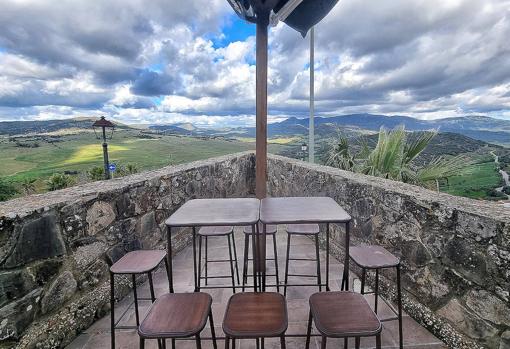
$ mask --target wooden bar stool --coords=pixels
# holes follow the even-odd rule
[[[397,296],[397,310],[384,299],[381,297],[396,316],[388,318],[381,319],[382,322],[398,320],[399,330],[399,348],[403,348],[402,310],[400,266],[400,260],[395,256],[381,246],[371,245],[366,246],[359,246],[351,247],[349,254],[351,260],[362,269],[361,288],[361,294],[374,294],[375,298],[374,310],[377,315],[378,309],[379,287],[379,270],[386,268],[396,268]],[[365,292],[364,288],[365,284],[366,272],[368,270],[375,270],[375,287],[373,292]]]
[[[317,329],[322,336],[321,349],[326,349],[327,337],[336,338],[344,338],[344,348],[347,348],[348,340],[349,336],[355,338],[355,348],[360,349],[360,337],[376,336],[376,349],[381,349],[381,335],[382,326],[380,321],[377,316],[370,307],[363,295],[348,291],[340,291],[338,292],[330,292],[316,293],[311,296],[309,301],[310,309],[306,341],[306,349],[309,349],[312,323],[313,320]]]
[[[319,241],[318,237],[319,231],[319,224],[288,224],[286,229],[287,233],[287,253],[286,258],[284,295],[286,295],[288,282],[288,276],[299,277],[317,277],[317,284],[319,287],[319,291],[322,291],[320,259],[319,248]],[[315,243],[316,257],[315,259],[305,258],[290,258],[291,236],[294,235],[314,236]],[[316,271],[316,275],[300,274],[288,274],[289,262],[290,260],[301,261],[315,261],[317,266]]]
[[[235,284],[234,267],[237,278],[237,283],[239,283],[239,275],[236,249],[234,235],[232,226],[207,226],[199,229],[198,234],[199,238],[198,279],[198,290],[200,290],[201,284],[201,280],[204,279],[207,287],[209,278],[231,278],[232,282],[232,288],[234,294],[236,282]],[[212,237],[227,237],[229,255],[229,259],[222,259],[210,260],[208,257],[208,239]],[[231,275],[208,276],[208,263],[224,263],[226,262],[230,263]],[[201,276],[202,246],[202,241],[205,240],[205,276]]]
[[[129,252],[122,257],[110,267],[110,295],[111,317],[111,347],[115,349],[115,329],[126,329],[137,328],[140,323],[138,304],[138,300],[150,300],[146,298],[139,298],[137,294],[136,281],[136,275],[141,274],[147,274],[149,282],[151,301],[156,301],[153,284],[152,273],[160,264],[164,260],[168,278],[170,280],[168,264],[166,258],[166,252],[161,250],[138,250]],[[115,274],[131,274],[133,288],[135,309],[136,327],[130,326],[118,326],[118,323],[122,317],[116,322],[115,319]]]
[[[213,344],[214,349],[217,349],[217,345],[211,306],[212,302],[212,297],[208,294],[200,292],[193,293],[169,293],[159,297],[150,309],[147,315],[138,328],[138,333],[140,337],[140,349],[144,349],[146,339],[157,339],[159,348],[166,348],[166,339],[172,339],[172,348],[175,349],[175,339],[180,338],[184,338],[195,337],[196,345],[196,349],[201,349],[202,346],[200,334],[204,328],[208,318],[209,320]]]
[[[233,295],[229,300],[226,310],[223,323],[223,330],[226,336],[225,343],[225,349],[229,349],[230,341],[232,339],[232,348],[235,349],[235,339],[256,339],[258,348],[261,343],[261,349],[264,349],[264,338],[269,338],[280,337],[280,344],[282,349],[286,348],[284,335],[288,325],[287,307],[285,298],[280,293],[272,292],[247,292]]]
[[[245,235],[244,242],[243,271],[243,278],[242,289],[244,293],[248,278],[252,276],[252,274],[248,274],[248,269],[249,261],[252,261],[252,258],[249,258],[250,240],[252,233],[252,226],[246,226],[243,230]],[[266,274],[266,276],[275,277],[277,290],[279,293],[279,273],[278,264],[277,243],[276,241],[277,225],[266,225],[266,235],[271,236],[273,243],[273,258],[266,258],[266,261],[271,259],[274,263],[275,269],[275,274]],[[263,232],[263,226],[259,221],[258,226],[259,232]]]

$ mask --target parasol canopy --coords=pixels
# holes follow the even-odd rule
[[[321,21],[331,10],[339,0],[302,0],[301,3],[282,21],[300,33],[304,37],[307,33],[309,29]],[[242,19],[255,23],[257,15],[253,3],[261,1],[245,0],[227,0],[235,11]],[[275,5],[272,9],[274,13],[278,13],[286,4],[296,0],[277,0]]]

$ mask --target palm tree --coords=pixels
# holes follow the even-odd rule
[[[472,163],[470,159],[462,155],[449,158],[441,157],[436,158],[424,167],[419,168],[412,163],[425,149],[438,132],[432,131],[423,132],[409,141],[404,127],[400,126],[393,130],[389,131],[382,127],[379,132],[378,141],[374,149],[370,150],[364,138],[359,141],[363,149],[356,154],[351,153],[348,140],[345,136],[341,136],[337,144],[330,149],[327,156],[326,164],[337,167],[342,169],[404,182],[423,185],[429,187],[433,184],[438,185],[438,181],[457,174]]]

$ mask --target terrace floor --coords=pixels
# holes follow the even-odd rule
[[[289,319],[288,335],[306,333],[308,313],[308,299],[311,294],[317,291],[317,287],[290,287],[287,292],[287,300]],[[433,349],[446,348],[442,342],[406,314],[403,316],[404,348],[415,349]],[[70,344],[67,349],[94,349],[110,347],[110,316],[106,316],[96,322]],[[193,273],[192,248],[189,246],[173,258],[175,288],[177,292],[190,292],[193,288]],[[227,302],[232,293],[230,289],[203,290],[213,296],[213,311],[217,336],[223,336],[221,325]],[[315,254],[314,242],[306,237],[293,237],[291,255],[298,258],[313,258]],[[132,293],[117,304],[115,313],[117,317],[129,308],[119,325],[135,325],[133,298]],[[384,322],[382,336],[382,348],[398,348],[398,322]],[[116,330],[117,348],[138,348],[139,340],[135,330]],[[209,239],[209,259],[228,256],[226,237],[218,237]],[[277,236],[277,240],[280,274],[280,281],[283,281],[286,249],[286,236],[284,230],[280,228]],[[342,266],[336,259],[331,258],[330,286],[332,290],[340,290]],[[315,274],[315,262],[291,261],[288,273]],[[164,269],[160,269],[155,273],[154,282],[156,296],[168,292],[168,283]],[[228,275],[230,271],[228,264],[212,263],[209,267],[209,275]],[[241,231],[236,230],[236,244],[238,255],[240,272],[242,272],[244,237]],[[287,348],[305,348],[305,338],[287,338]],[[241,340],[236,343],[236,348],[247,349],[255,348],[255,340]],[[343,339],[328,339],[328,348],[343,348]],[[177,341],[177,349],[195,348],[195,341]],[[383,318],[392,315],[385,303],[380,301],[379,315]],[[361,348],[375,348],[374,338],[361,339]],[[151,303],[147,301],[140,301],[140,316],[144,317]],[[149,297],[148,283],[139,286],[139,297]],[[279,348],[279,339],[266,339],[266,348]],[[311,348],[320,348],[320,337],[312,337]],[[153,349],[157,348],[157,342],[148,340],[145,348]],[[272,256],[272,240],[268,237],[268,257]],[[228,284],[230,280],[211,279],[210,284],[214,282]],[[203,340],[203,348],[212,348],[212,342]],[[325,267],[325,252],[321,251],[323,274]],[[202,337],[210,336],[210,332],[207,324]],[[268,261],[268,273],[274,271],[272,262]],[[359,292],[360,283],[355,279],[354,290]],[[373,305],[373,296],[366,296],[369,302]],[[354,340],[350,339],[349,348],[354,348]],[[223,348],[224,342],[220,340],[217,347]],[[268,278],[268,283],[272,283],[272,278]],[[305,280],[295,279],[296,283]]]

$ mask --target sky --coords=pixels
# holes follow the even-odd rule
[[[2,0],[0,11],[0,120],[40,120],[106,116],[121,122],[133,124],[152,124],[190,122],[202,127],[251,126],[255,124],[255,26],[237,18],[226,0],[60,0]],[[340,0],[330,14],[315,28],[315,101],[316,115],[325,117],[356,113],[403,115],[424,119],[470,115],[486,115],[510,120],[510,0],[402,0],[380,1]],[[292,116],[307,117],[309,112],[309,39],[281,23],[269,30],[268,106],[270,123]]]

